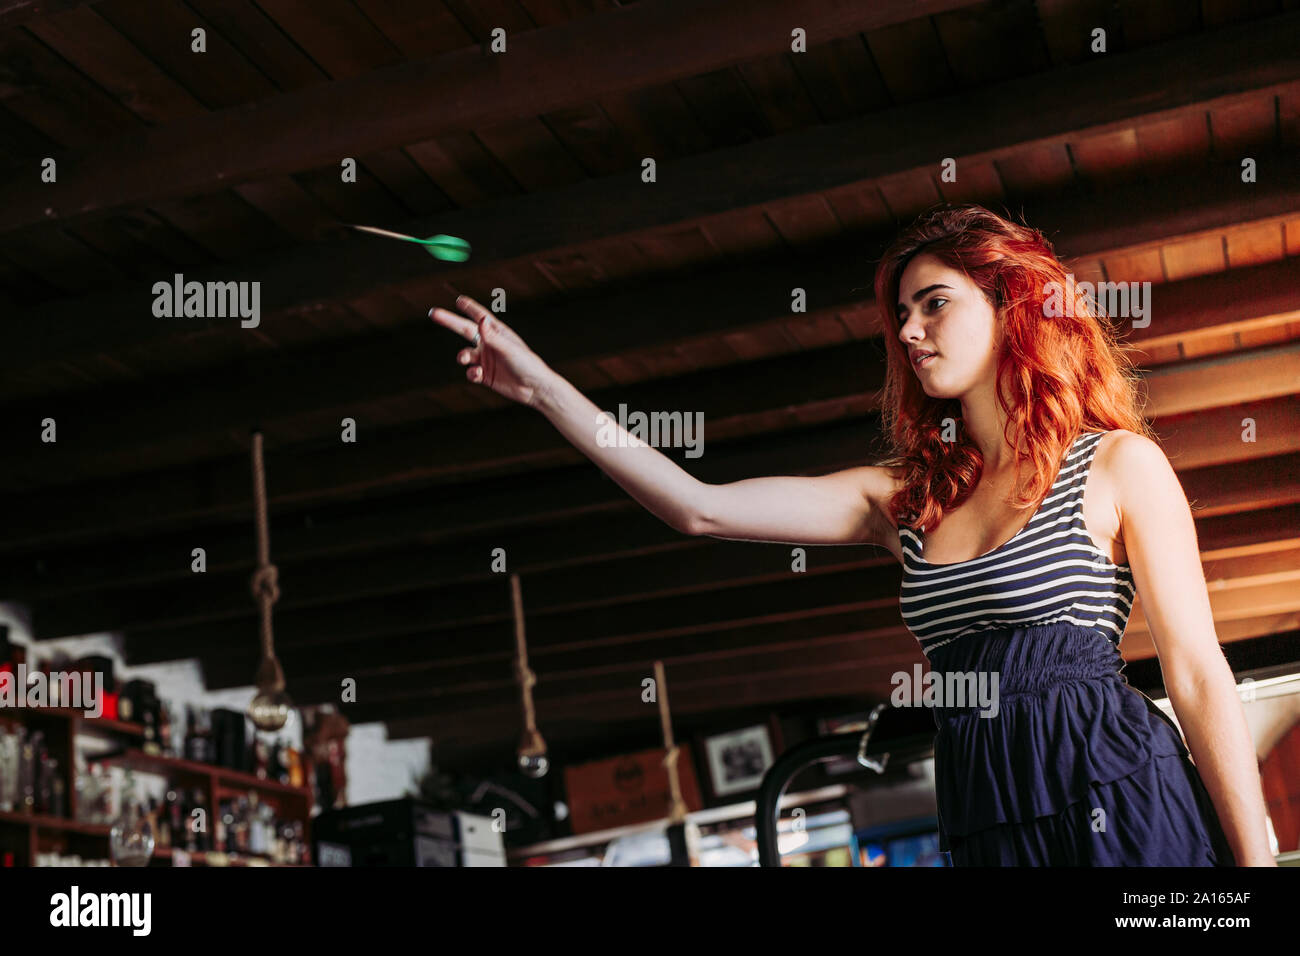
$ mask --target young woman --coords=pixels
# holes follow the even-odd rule
[[[720,485],[701,483],[651,446],[630,438],[613,448],[597,439],[606,417],[487,309],[465,296],[456,301],[464,315],[434,308],[430,317],[473,343],[457,355],[470,380],[536,409],[642,505],[683,534],[798,544],[877,544],[903,563],[901,613],[937,676],[984,677],[999,693],[997,713],[940,697],[936,708],[936,777],[942,844],[955,865],[1090,865],[1189,866],[1276,865],[1268,845],[1261,785],[1253,746],[1232,674],[1218,645],[1190,511],[1177,478],[1137,409],[1132,368],[1089,302],[1056,309],[1052,292],[1073,287],[1044,235],[971,204],[929,211],[897,237],[878,265],[875,286],[888,358],[882,417],[895,454],[885,462],[818,477],[757,477]],[[1196,763],[1171,720],[1125,681],[1119,647],[1136,594],[1141,594],[1169,694]]]

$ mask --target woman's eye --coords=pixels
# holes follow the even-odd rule
[[[930,300],[927,304],[930,310],[933,311],[939,307],[939,303],[945,303],[949,300],[943,297],[937,297]]]

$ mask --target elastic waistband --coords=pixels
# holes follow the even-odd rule
[[[935,680],[943,679],[944,686],[995,686],[999,695],[1041,692],[1064,682],[1087,680],[1112,680],[1127,684],[1122,674],[1124,663],[1118,647],[1094,630],[1080,625],[1054,624],[979,632],[967,636],[933,652],[929,659]]]

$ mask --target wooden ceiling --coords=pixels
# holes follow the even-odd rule
[[[123,630],[131,664],[198,656],[212,688],[249,684],[257,662],[249,430],[265,431],[272,556],[281,571],[276,640],[295,701],[336,701],[342,677],[359,682],[353,721],[385,721],[392,736],[432,736],[448,761],[509,751],[519,727],[508,582],[489,568],[496,547],[522,579],[540,727],[557,752],[651,746],[659,730],[639,691],[656,658],[666,662],[674,713],[689,725],[719,727],[736,714],[831,699],[864,704],[889,694],[889,675],[922,659],[898,615],[899,568],[882,549],[810,548],[807,573],[791,574],[789,547],[684,538],[647,513],[536,414],[467,382],[453,355],[465,344],[427,319],[429,307],[505,290],[508,323],[601,407],[702,411],[708,424],[704,457],[671,456],[704,481],[827,471],[869,462],[878,451],[883,349],[871,289],[874,259],[900,224],[939,200],[982,202],[1044,229],[1079,278],[1153,282],[1153,322],[1126,335],[1140,351],[1150,416],[1193,504],[1219,635],[1263,665],[1291,660],[1286,639],[1300,636],[1300,108],[1300,0],[1094,0],[809,2],[257,0],[0,0],[0,432],[7,455],[0,476],[0,597],[28,604],[38,639]],[[229,318],[155,318],[152,285],[185,280],[261,282],[260,326]],[[342,228],[345,221],[469,239],[474,257],[461,266]],[[1123,646],[1130,662],[1155,655],[1139,605]],[[208,573],[190,573],[194,547],[207,549]],[[941,182],[938,164],[955,157],[959,182]],[[808,312],[790,313],[794,287],[807,290]],[[807,53],[789,52],[793,29],[807,31]],[[342,418],[357,421],[357,443],[340,441]],[[1106,29],[1107,53],[1090,52],[1093,28]],[[495,27],[506,30],[507,53],[489,52]],[[43,419],[56,419],[58,443],[41,442]],[[57,183],[41,182],[44,158],[57,160]],[[344,158],[356,158],[357,182],[340,181]],[[1257,182],[1242,183],[1242,158],[1256,160]],[[190,51],[194,29],[206,30],[206,53]],[[656,182],[641,181],[643,158],[656,160]]]

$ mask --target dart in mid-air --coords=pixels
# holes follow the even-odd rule
[[[444,261],[461,262],[467,261],[470,255],[470,244],[464,240],[453,236],[439,234],[423,239],[369,226],[346,224],[351,228],[381,236],[412,242],[419,244],[431,255]]]

